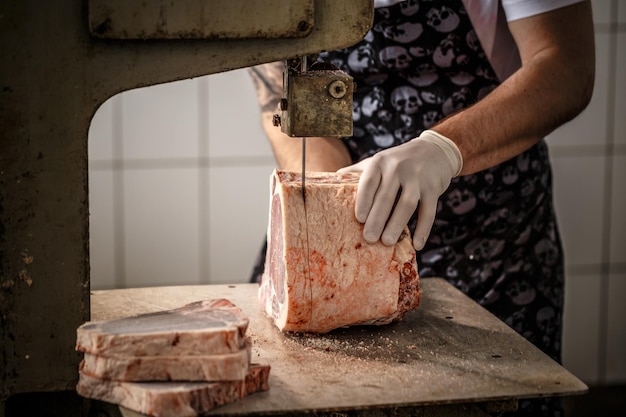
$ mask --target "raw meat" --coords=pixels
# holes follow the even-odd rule
[[[240,309],[226,299],[195,302],[177,309],[141,315],[115,320],[85,323],[77,329],[77,338],[76,349],[82,352],[110,357],[205,355],[236,353],[247,346],[245,335],[249,321]]]
[[[306,173],[306,208],[302,199],[301,175],[295,172],[275,171],[270,180],[270,216],[268,230],[268,246],[264,273],[259,291],[259,301],[280,330],[322,333],[344,326],[363,324],[385,324],[402,319],[408,311],[419,307],[420,287],[415,254],[407,227],[396,245],[388,247],[379,242],[372,244],[365,241],[362,235],[363,227],[356,219],[354,213],[359,174]]]
[[[112,357],[102,356],[85,353],[80,369],[85,374],[105,379],[111,379],[121,381],[222,381],[243,380],[247,376],[250,359],[250,342],[246,347],[235,353],[218,354],[214,355],[156,356],[135,356],[131,357],[119,356]]]
[[[245,379],[240,381],[200,382],[127,382],[108,380],[92,377],[80,371],[77,392],[81,396],[120,405],[143,414],[158,417],[192,417],[197,416],[219,406],[242,399],[246,396],[255,392],[264,391],[269,389],[268,383],[270,367],[256,364],[252,364]]]

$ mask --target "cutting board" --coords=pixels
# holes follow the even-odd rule
[[[271,364],[270,390],[214,410],[213,414],[225,415],[338,411],[496,402],[510,402],[521,398],[578,394],[588,391],[586,385],[486,310],[444,280],[437,278],[422,279],[422,299],[418,310],[409,313],[402,322],[381,327],[365,326],[339,329],[325,335],[285,334],[277,329],[257,304],[257,284],[158,287],[115,290],[93,291],[91,298],[92,320],[110,319],[173,308],[198,300],[214,298],[227,298],[241,308],[250,318],[249,334],[253,341],[252,361]]]

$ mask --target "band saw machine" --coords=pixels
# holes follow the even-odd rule
[[[47,415],[71,415],[61,393],[74,391],[81,355],[74,350],[77,327],[90,319],[92,302],[102,300],[95,312],[101,319],[120,309],[119,303],[126,299],[136,304],[144,294],[90,292],[89,265],[88,132],[92,117],[103,102],[122,91],[276,61],[286,62],[284,94],[276,121],[289,136],[345,136],[351,133],[352,79],[333,68],[316,69],[302,64],[304,57],[356,44],[372,26],[374,10],[372,0],[150,0],[10,0],[0,2],[0,239],[0,417],[7,415],[5,405],[17,402],[24,415],[43,400]],[[586,386],[564,372],[559,391],[536,391],[537,395],[582,392]],[[188,296],[173,296],[164,288],[157,296],[177,302]],[[273,406],[260,404],[258,410],[281,412]],[[244,287],[234,298],[253,292],[253,287]],[[231,289],[219,287],[216,292],[229,296]],[[316,411],[309,403],[303,411]],[[271,343],[263,348],[274,352]],[[445,402],[445,391],[438,398]]]

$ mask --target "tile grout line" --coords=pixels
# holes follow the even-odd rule
[[[209,152],[209,126],[210,122],[209,117],[209,84],[207,76],[198,79],[196,86],[197,93],[198,129],[198,155],[195,159],[198,176],[198,245],[197,249],[198,253],[198,284],[208,284],[211,282],[210,275],[210,255],[209,246],[210,242],[209,219],[209,200],[210,196],[209,187],[209,168],[210,164],[202,164],[203,159],[208,158]]]
[[[275,159],[269,155],[231,156],[219,156],[213,157],[200,155],[195,157],[155,158],[142,158],[124,159],[115,157],[111,159],[89,159],[90,171],[135,170],[161,170],[187,168],[228,167],[242,167],[275,165]],[[626,155],[626,145],[612,143],[611,150],[607,151],[607,145],[551,145],[551,156],[560,158],[588,156],[605,157],[608,151],[615,155]]]
[[[592,145],[551,145],[550,154],[556,157],[590,157],[597,156],[602,157],[606,156],[608,145],[606,144],[596,144]],[[613,155],[626,155],[626,146],[621,146],[613,143],[611,151]]]
[[[599,382],[604,385],[607,381],[608,353],[609,287],[610,264],[611,258],[610,254],[612,206],[613,158],[615,110],[616,98],[615,99],[617,55],[617,23],[614,19],[610,24],[609,39],[608,82],[606,125],[606,137],[604,183],[604,203],[602,221],[601,260],[600,271],[600,301],[599,324]],[[618,0],[611,0],[611,16],[617,16],[618,8]]]
[[[125,228],[124,191],[123,140],[123,94],[119,94],[112,105],[112,114],[113,148],[112,152],[114,157],[119,159],[121,168],[112,170],[113,180],[113,240],[114,244],[113,253],[114,273],[113,282],[115,288],[125,288],[127,284],[126,269],[126,256],[125,252],[126,248],[125,240],[126,234]]]
[[[120,170],[123,169],[127,171],[134,170],[163,170],[172,169],[191,168],[195,169],[212,167],[245,167],[256,166],[275,165],[275,160],[273,156],[263,155],[252,155],[250,156],[231,156],[213,157],[203,156],[189,157],[167,158],[148,158],[120,159],[116,158],[112,159],[94,159],[90,160],[90,169],[94,171]],[[583,152],[582,155],[588,155],[588,152]]]
[[[602,271],[602,263],[591,263],[587,264],[566,264],[567,272],[567,276],[579,276],[596,275],[598,271]],[[626,274],[626,263],[621,263],[617,262],[615,263],[611,263],[604,268],[608,268],[608,274]]]
[[[606,22],[594,22],[594,32],[597,33],[605,34],[618,33],[622,33],[626,32],[626,22],[619,22],[613,21],[608,23]],[[616,15],[611,15],[614,16]]]

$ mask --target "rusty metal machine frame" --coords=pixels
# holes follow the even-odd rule
[[[200,76],[350,45],[359,41],[371,26],[373,15],[373,1],[291,0],[228,1],[214,0],[141,1],[137,0],[61,0],[57,1],[10,0],[0,2],[0,175],[0,416],[6,399],[17,393],[74,390],[80,356],[74,351],[75,329],[90,317],[89,248],[89,219],[87,138],[91,119],[100,105],[115,94],[130,89]],[[256,19],[231,20],[241,14],[245,3],[246,13],[255,13]],[[274,23],[255,28],[254,22],[273,22]],[[226,11],[223,19],[219,18],[220,6]],[[290,12],[281,9],[294,4]]]

